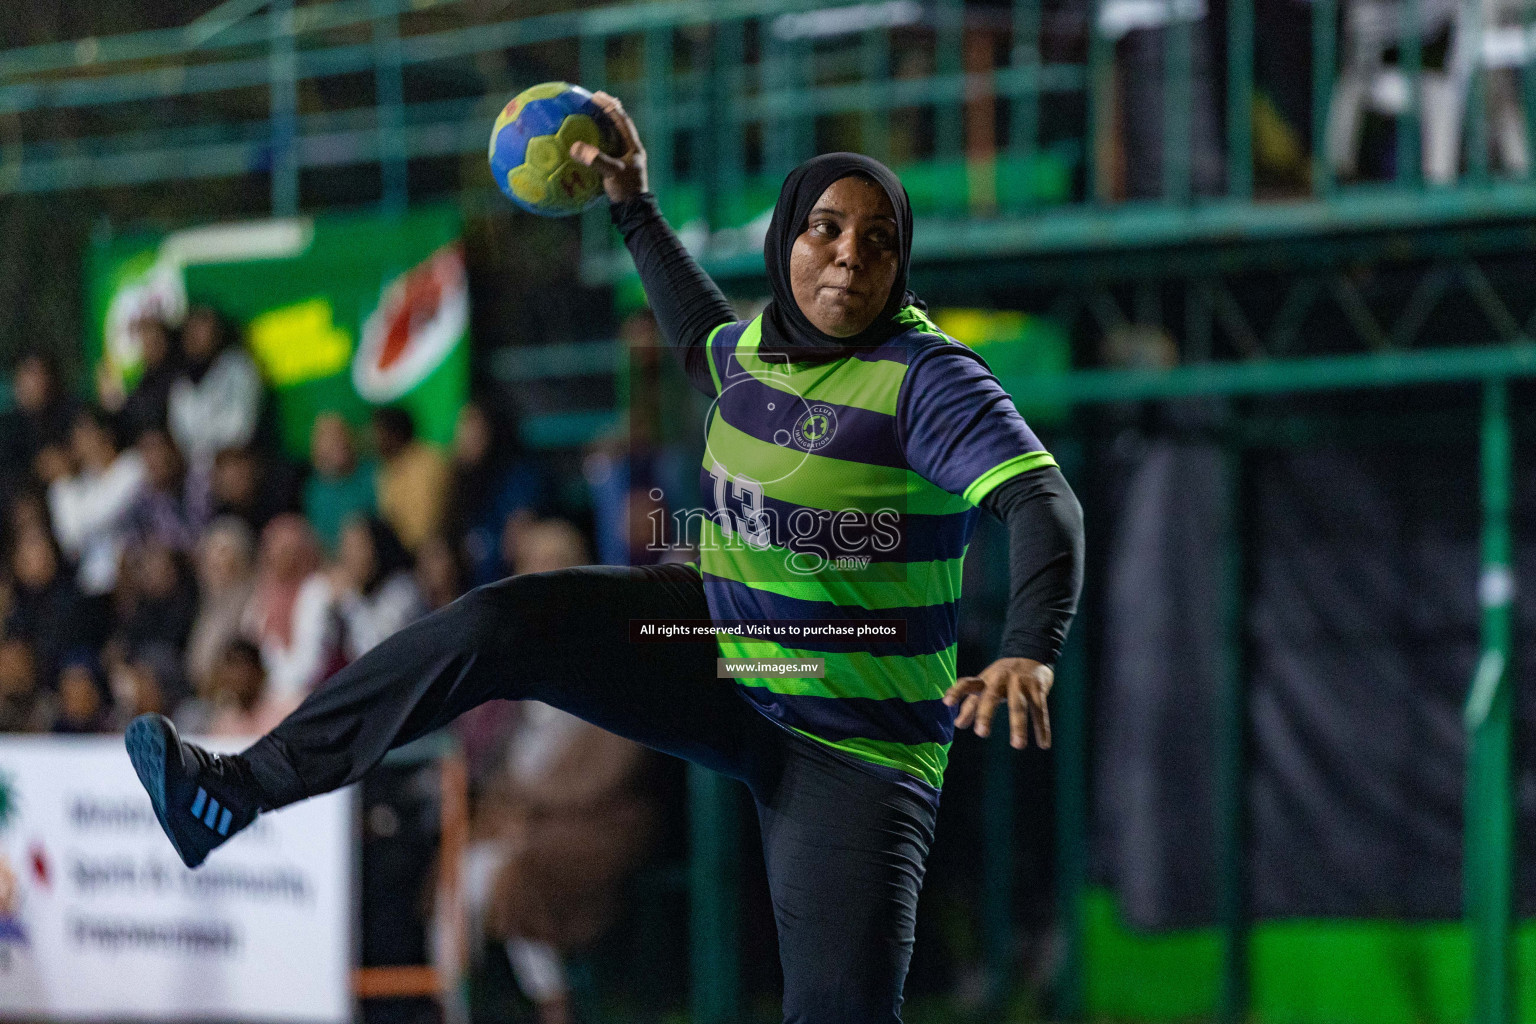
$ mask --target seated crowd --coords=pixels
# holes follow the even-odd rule
[[[313,419],[308,462],[294,465],[276,442],[260,374],[231,324],[211,308],[192,308],[179,329],[150,319],[136,325],[146,365],[132,388],[99,385],[95,404],[75,398],[46,357],[26,354],[14,368],[12,408],[0,416],[0,733],[120,733],[138,713],[164,712],[189,734],[252,738],[270,729],[331,675],[415,619],[456,599],[466,589],[517,573],[558,569],[591,562],[589,539],[567,519],[541,516],[551,486],[489,405],[472,401],[461,409],[447,451],[418,438],[408,411],[377,407],[364,426],[328,410]],[[656,814],[643,749],[543,705],[492,702],[462,717],[454,726],[471,767],[474,839],[464,865],[468,905],[486,939],[503,945],[517,982],[543,1024],[564,1024],[571,1018],[563,954],[596,938],[618,911],[617,885],[643,858]],[[629,481],[623,460],[600,450],[585,473],[604,551],[624,556],[643,547],[649,520],[623,512]]]
[[[453,444],[445,451],[418,438],[408,411],[378,407],[364,426],[324,411],[313,422],[309,461],[299,466],[282,456],[270,429],[270,406],[257,368],[228,321],[208,307],[192,308],[178,330],[153,319],[136,324],[146,364],[132,389],[102,385],[94,404],[75,398],[43,355],[25,355],[14,368],[11,409],[0,417],[0,541],[0,732],[119,732],[135,714],[160,710],[190,732],[253,736],[267,730],[327,677],[412,620],[451,601],[469,587],[500,578],[541,557],[538,533],[575,529],[562,520],[538,520],[542,477],[483,405],[471,402],[459,412]]]

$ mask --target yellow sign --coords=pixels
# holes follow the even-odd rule
[[[268,311],[254,317],[249,326],[250,346],[267,379],[280,388],[331,377],[347,368],[353,349],[352,339],[345,330],[335,326],[331,302],[322,296]]]

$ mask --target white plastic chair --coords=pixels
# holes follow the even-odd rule
[[[1461,138],[1466,117],[1472,76],[1480,62],[1485,71],[1485,113],[1488,120],[1488,139],[1501,168],[1520,178],[1529,175],[1530,159],[1520,85],[1520,70],[1531,57],[1530,40],[1524,26],[1524,0],[1465,0],[1460,6],[1448,64],[1450,94],[1442,99],[1450,145],[1426,167],[1426,177],[1435,182],[1450,182],[1456,178]]]
[[[1491,141],[1503,169],[1525,177],[1530,163],[1518,78],[1520,69],[1532,51],[1522,24],[1524,0],[1418,0],[1418,34],[1421,42],[1448,28],[1451,42],[1443,71],[1423,71],[1420,80],[1421,164],[1425,180],[1441,185],[1457,180],[1472,73],[1480,64],[1487,69],[1486,96]],[[1345,9],[1343,65],[1331,98],[1327,131],[1327,157],[1335,175],[1350,176],[1357,171],[1363,115],[1367,109],[1397,117],[1408,111],[1411,85],[1401,68],[1386,66],[1385,52],[1405,40],[1403,5],[1399,0],[1353,0]]]

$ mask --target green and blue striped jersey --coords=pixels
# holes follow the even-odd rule
[[[940,699],[955,679],[962,563],[984,496],[1006,478],[1054,463],[978,355],[944,335],[914,306],[898,315],[909,329],[883,344],[822,364],[769,362],[759,357],[760,319],[718,326],[709,337],[709,381],[695,381],[713,393],[704,453],[699,566],[722,658],[824,658],[824,678],[739,678],[737,684],[759,711],[795,730],[863,760],[905,771],[935,789],[942,785],[955,714]],[[753,637],[739,624],[755,620],[861,620],[904,619],[904,641],[804,638],[789,644]]]

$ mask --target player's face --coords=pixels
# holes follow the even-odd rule
[[[852,337],[867,328],[884,307],[899,268],[899,241],[895,213],[885,191],[873,182],[861,177],[846,177],[834,183],[823,193],[809,214],[805,230],[796,238],[790,254],[790,281],[795,300],[813,326],[833,337]]]

